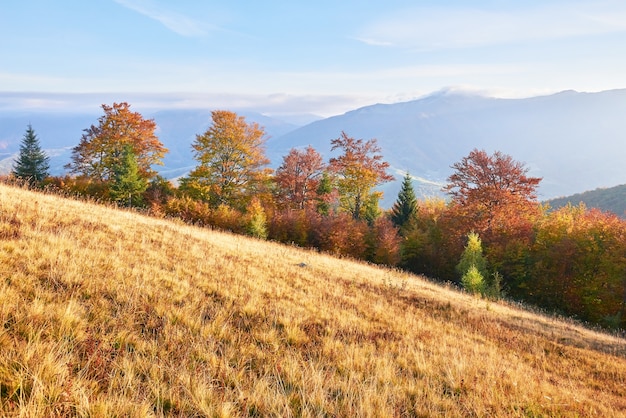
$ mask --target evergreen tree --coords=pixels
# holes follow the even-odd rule
[[[137,158],[132,149],[132,146],[124,146],[122,158],[119,163],[113,167],[113,179],[110,189],[111,197],[116,201],[128,206],[138,206],[142,204],[142,195],[146,190],[148,186],[148,180],[141,174]]]
[[[408,172],[407,172],[403,180],[398,197],[391,210],[391,219],[395,226],[401,228],[417,213],[417,201],[413,187],[411,177]]]
[[[461,256],[461,259],[456,268],[461,277],[467,273],[473,265],[483,277],[487,277],[487,261],[483,254],[482,246],[482,242],[478,234],[474,232],[470,232],[467,236],[468,237],[467,244]]]
[[[471,231],[468,235],[468,242],[462,254],[461,259],[456,268],[461,277],[461,283],[466,290],[473,293],[479,293],[484,294],[486,290],[485,277],[487,277],[487,261],[483,254],[481,239],[478,234]]]
[[[471,293],[479,293],[483,294],[485,291],[485,287],[484,278],[475,265],[471,265],[467,272],[462,276],[461,282],[465,290]]]
[[[27,181],[31,185],[39,183],[49,175],[49,157],[45,154],[41,148],[36,134],[31,125],[29,124],[20,146],[20,152],[13,168],[12,174],[16,177]]]
[[[329,215],[331,208],[331,197],[333,189],[332,180],[327,172],[323,172],[316,191],[317,195],[317,210],[320,214],[325,216]]]

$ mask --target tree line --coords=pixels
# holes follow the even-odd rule
[[[49,177],[49,163],[31,126],[27,128],[12,174],[34,187],[50,187],[132,207],[144,207],[154,215],[176,217],[191,223],[314,248],[336,254],[399,267],[443,281],[455,282],[469,291],[493,298],[506,296],[604,326],[626,328],[626,223],[614,215],[580,206],[569,206],[552,211],[537,201],[536,190],[542,178],[528,176],[528,168],[508,155],[475,149],[454,166],[444,190],[450,198],[417,200],[409,173],[405,175],[397,198],[391,210],[381,210],[379,185],[394,179],[375,139],[356,139],[343,132],[329,142],[336,155],[327,161],[313,147],[291,149],[274,172],[269,168],[264,146],[265,129],[228,110],[212,111],[212,124],[205,133],[197,134],[191,150],[198,165],[174,185],[158,175],[154,168],[168,152],[156,135],[156,123],[131,110],[128,102],[102,106],[104,113],[82,136],[67,165],[70,174],[60,177]]]

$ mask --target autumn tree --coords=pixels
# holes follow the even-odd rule
[[[253,195],[261,189],[269,174],[269,169],[264,168],[269,162],[265,155],[264,142],[265,131],[256,123],[248,124],[243,117],[233,112],[220,110],[212,112],[212,125],[205,133],[196,136],[196,141],[192,144],[195,159],[200,163],[181,183],[181,189],[195,197],[207,202],[213,207],[217,207],[222,204],[244,209]]]
[[[371,228],[372,242],[372,253],[369,261],[379,264],[384,264],[390,266],[395,266],[401,261],[401,238],[396,227],[391,219],[387,217],[378,217]]]
[[[38,184],[49,175],[49,158],[41,148],[36,134],[31,125],[29,124],[21,142],[20,151],[13,168],[12,173],[15,177],[25,180],[31,185]]]
[[[313,147],[309,146],[305,150],[291,149],[287,155],[283,157],[283,162],[280,167],[276,170],[274,180],[277,186],[277,199],[280,206],[295,209],[304,209],[314,203],[317,198],[317,193],[320,181],[325,169],[325,165],[322,157]]]
[[[253,198],[250,203],[247,209],[247,219],[245,223],[246,233],[251,236],[261,239],[266,239],[268,235],[267,224],[267,217],[263,208],[258,198]]]
[[[515,161],[509,156],[498,151],[490,156],[483,150],[474,149],[469,155],[453,165],[454,173],[448,177],[448,184],[443,188],[452,198],[452,203],[461,207],[464,216],[472,220],[472,229],[478,232],[486,231],[493,227],[495,221],[505,221],[511,216],[525,212],[536,207],[536,189],[542,178],[527,176],[528,170],[523,163]]]
[[[449,244],[450,234],[444,229],[448,212],[448,206],[443,198],[431,198],[420,202],[420,208],[415,218],[404,232],[404,238],[402,252],[402,267],[415,273],[422,274],[432,278],[437,278],[443,280],[452,280],[455,275],[454,269],[461,252],[456,253]]]
[[[363,219],[369,205],[377,205],[382,193],[374,190],[376,186],[394,179],[387,171],[389,164],[383,160],[380,149],[375,138],[367,141],[350,137],[343,131],[340,137],[331,141],[332,151],[341,150],[342,154],[329,160],[329,168],[336,176],[336,184],[339,192],[341,209],[352,215],[354,219]]]
[[[514,289],[516,296],[546,307],[589,321],[613,327],[626,328],[626,222],[613,214],[595,209],[588,210],[583,203],[578,206],[567,206],[547,213],[536,226],[536,233],[530,257],[531,263],[524,285]]]
[[[417,211],[417,201],[412,183],[412,179],[409,173],[407,172],[404,178],[396,201],[392,207],[390,216],[394,225],[401,228],[407,224],[415,215]]]
[[[455,171],[448,179],[448,184],[444,189],[452,197],[443,226],[453,252],[462,250],[463,237],[472,230],[480,235],[485,249],[485,254],[490,261],[493,270],[501,273],[509,288],[525,274],[529,246],[533,235],[533,225],[541,214],[541,207],[536,200],[536,190],[541,178],[528,176],[528,170],[523,163],[515,161],[509,156],[499,152],[489,155],[485,152],[474,149],[468,156],[452,166]]]
[[[103,104],[104,115],[98,119],[98,124],[85,129],[80,142],[72,151],[71,163],[66,166],[71,172],[91,179],[106,182],[112,179],[114,175],[114,168],[120,164],[124,157],[124,150],[128,145],[135,156],[141,177],[148,180],[155,176],[156,172],[152,169],[152,165],[162,165],[162,158],[168,150],[164,147],[155,134],[156,124],[152,119],[145,120],[140,113],[131,111],[129,103],[123,102],[110,106]]]

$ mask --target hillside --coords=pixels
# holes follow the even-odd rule
[[[0,416],[151,416],[621,416],[626,410],[626,341],[505,305],[481,300],[401,272],[378,268],[313,252],[194,227],[86,203],[31,192],[0,185]]]
[[[608,188],[600,188],[593,190],[564,197],[557,198],[545,201],[552,208],[557,208],[565,206],[568,204],[577,205],[582,202],[589,208],[596,208],[607,212],[611,212],[623,218],[626,217],[626,184]]]

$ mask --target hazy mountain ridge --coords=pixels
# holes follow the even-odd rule
[[[444,183],[451,171],[450,166],[465,156],[474,148],[484,149],[490,152],[499,150],[528,165],[532,175],[543,177],[539,192],[541,199],[572,194],[578,192],[622,183],[626,177],[626,168],[622,163],[626,157],[626,149],[620,143],[626,128],[626,90],[613,90],[599,93],[580,93],[569,91],[547,96],[524,99],[497,99],[465,94],[443,92],[416,101],[387,105],[377,104],[313,123],[283,136],[274,146],[282,151],[292,145],[312,144],[324,153],[330,152],[329,140],[337,137],[342,130],[351,136],[364,139],[377,138],[386,160],[398,171],[408,170],[413,174],[438,184]],[[432,185],[429,192],[436,194],[440,190]],[[430,189],[427,184],[420,184],[426,190]]]
[[[570,196],[554,198],[544,202],[549,204],[551,208],[556,209],[570,204],[577,205],[583,202],[587,208],[595,208],[607,212],[611,212],[623,218],[626,218],[626,184],[621,185],[609,188],[600,188],[593,190],[575,194]]]
[[[290,148],[311,145],[328,158],[330,154],[330,141],[344,132],[355,138],[377,139],[397,181],[384,186],[385,196],[384,206],[389,206],[395,199],[403,173],[407,169],[415,178],[415,188],[419,196],[441,195],[441,186],[451,173],[450,166],[476,148],[491,152],[499,150],[526,164],[530,169],[530,174],[544,178],[538,191],[541,200],[624,183],[626,176],[626,148],[621,144],[626,129],[626,89],[591,93],[567,91],[551,95],[522,99],[500,99],[453,91],[441,91],[420,99],[396,104],[375,104],[300,126],[255,112],[237,112],[251,122],[258,122],[268,133],[267,152],[273,168],[277,167]],[[27,124],[31,123],[46,150],[55,155],[52,159],[53,174],[63,174],[63,165],[69,161],[71,147],[77,144],[84,129],[96,122],[100,114],[37,112],[31,114],[2,110],[0,114],[1,169],[6,172],[12,154],[16,153]],[[210,109],[165,110],[142,114],[147,118],[154,118],[158,126],[157,134],[170,152],[164,159],[165,166],[156,168],[168,179],[183,175],[196,165],[191,149],[195,136],[204,132],[211,124]],[[310,115],[302,115],[300,122],[315,119]],[[292,115],[289,120],[300,119]]]

